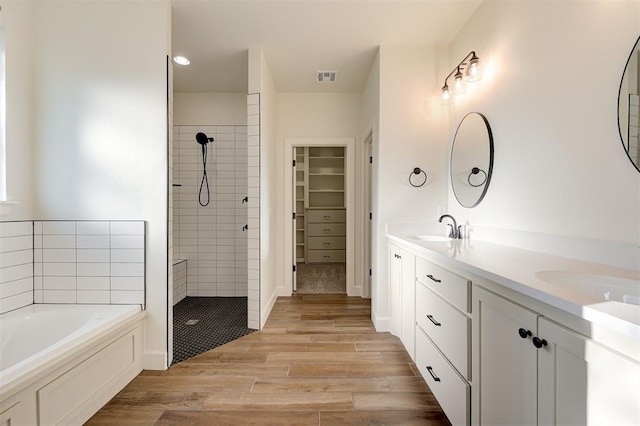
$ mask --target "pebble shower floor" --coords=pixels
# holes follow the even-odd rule
[[[173,328],[173,364],[180,362],[230,342],[255,331],[247,327],[247,297],[186,297],[174,306]]]

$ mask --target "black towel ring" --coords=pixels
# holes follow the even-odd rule
[[[418,167],[415,167],[409,176],[409,183],[414,187],[420,187],[424,185],[427,181],[427,175],[425,171]],[[413,175],[419,175],[421,174],[425,175],[424,176],[423,180],[420,184],[415,184],[412,180]]]
[[[477,167],[473,167],[471,171],[468,176],[468,182],[470,186],[475,187],[479,187],[483,185],[484,185],[487,180],[487,175],[485,171]],[[481,171],[484,175],[484,178],[481,183],[477,184],[472,184],[471,179],[472,175],[476,175],[480,173]]]

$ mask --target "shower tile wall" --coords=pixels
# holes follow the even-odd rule
[[[173,246],[173,228],[174,212],[173,197],[174,189],[172,185],[173,179],[173,168],[174,158],[173,160],[174,146],[173,111],[174,107],[173,102],[174,95],[173,84],[173,64],[169,57],[167,57],[168,83],[167,91],[168,107],[168,129],[167,140],[168,144],[167,148],[168,168],[168,180],[167,184],[168,198],[168,236],[167,240],[168,250],[167,256],[168,262],[167,269],[168,273],[167,282],[172,283],[174,279],[173,275],[174,271],[173,265],[174,261]],[[170,320],[169,325],[169,335],[172,335],[172,328],[173,326]],[[168,298],[172,299],[176,298],[175,294],[170,294]],[[170,355],[169,359],[173,358]]]
[[[175,261],[187,259],[187,296],[216,297],[247,296],[247,231],[242,229],[247,223],[247,203],[242,201],[247,195],[247,126],[176,126],[174,128],[173,184],[182,186],[174,186],[173,247]],[[196,132],[204,132],[215,141],[208,144],[207,169],[210,192],[210,203],[205,208],[199,205],[198,198],[203,169],[201,147],[195,140]],[[206,183],[202,192],[202,199],[206,201]]]
[[[248,235],[248,328],[260,329],[260,93],[247,95],[248,148],[248,165],[247,169],[248,183],[248,193],[249,197],[248,210],[249,227]]]

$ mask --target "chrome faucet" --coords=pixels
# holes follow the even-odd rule
[[[438,222],[443,222],[441,221],[445,218],[449,218],[452,220],[453,224],[454,225],[448,224],[448,226],[451,226],[451,230],[449,234],[449,238],[458,239],[462,239],[461,226],[458,226],[456,221],[454,217],[448,214],[443,214],[438,220]]]

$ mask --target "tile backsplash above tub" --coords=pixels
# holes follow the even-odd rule
[[[35,303],[106,304],[139,304],[145,306],[145,221],[15,221],[0,223],[0,314]]]
[[[35,221],[33,225],[34,259],[34,303],[118,304],[145,304],[145,221]]]
[[[0,314],[32,304],[34,296],[33,287],[33,222],[0,222]]]

